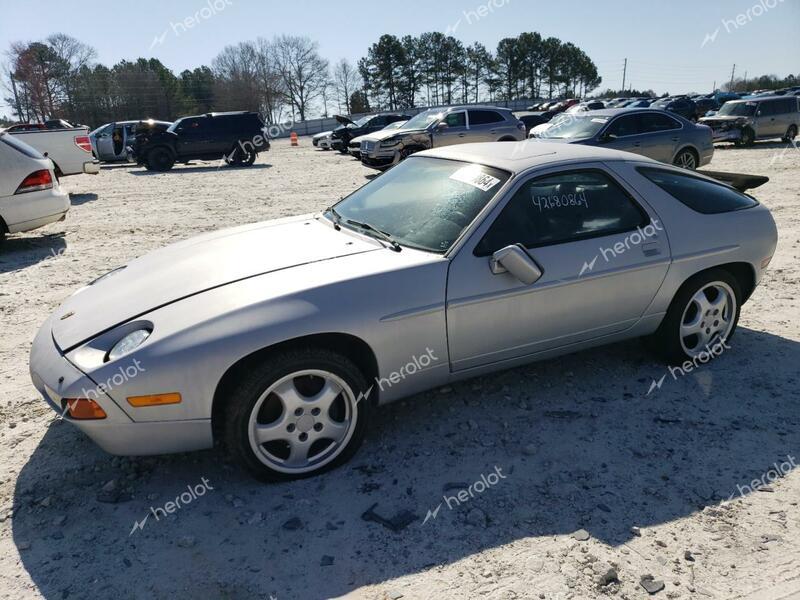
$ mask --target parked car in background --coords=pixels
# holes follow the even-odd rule
[[[506,141],[524,140],[526,128],[524,123],[514,116],[511,110],[492,106],[451,106],[453,107],[429,109],[411,118],[401,129],[377,132],[364,137],[361,143],[361,160],[364,165],[374,169],[383,170],[403,160],[412,154],[425,149],[471,142]]]
[[[534,139],[546,142],[557,142],[599,146],[635,153],[666,163],[689,169],[695,169],[710,162],[713,156],[714,149],[711,129],[703,125],[697,125],[677,115],[654,109],[628,109],[622,108],[579,113],[563,117]]]
[[[135,150],[137,163],[145,166],[148,170],[163,171],[171,169],[176,162],[187,162],[193,160],[224,160],[227,164],[235,166],[250,166],[255,162],[258,153],[269,150],[270,144],[265,123],[257,113],[243,111],[210,113],[180,118],[163,131],[149,130],[140,136],[137,131]]]
[[[360,136],[351,140],[348,146],[349,153],[356,158],[360,160],[360,144],[362,140],[365,136]],[[408,120],[402,120],[400,121],[396,121],[385,126],[382,130],[389,130],[402,128],[402,127]]]
[[[317,141],[317,146],[322,150],[326,151],[332,149],[332,132],[326,132],[326,135],[321,136]]]
[[[631,98],[621,103],[617,104],[614,108],[647,108],[653,103],[654,99],[645,97],[640,97],[638,98]]]
[[[33,148],[53,162],[55,176],[60,177],[84,173],[96,175],[99,171],[99,162],[93,158],[91,142],[88,133],[88,128],[84,126],[66,128],[15,130],[6,132]]]
[[[780,138],[784,141],[794,140],[797,136],[800,125],[800,97],[784,96],[761,97],[754,99],[745,99],[728,101],[713,116],[702,118],[699,122],[712,128],[714,142],[731,141],[739,145],[750,146],[757,140]]]
[[[69,194],[61,188],[55,174],[52,161],[46,158],[37,150],[7,132],[0,132],[0,246],[8,234],[32,230],[63,219],[70,207]]]
[[[573,105],[566,109],[565,113],[585,112],[591,110],[597,110],[605,108],[604,102],[595,100],[593,101],[589,101],[577,103]]]
[[[334,116],[341,126],[333,130],[331,137],[331,147],[347,154],[349,142],[354,138],[381,130],[387,125],[397,121],[408,121],[412,116],[402,113],[383,113],[375,115],[368,115],[354,122],[346,116],[338,115]]]
[[[695,121],[699,118],[696,103],[687,97],[670,97],[657,100],[650,105],[651,108],[665,110],[679,115],[685,119]]]
[[[164,131],[173,123],[149,119],[147,120],[132,120],[107,123],[93,130],[89,135],[95,157],[102,162],[112,162],[131,159],[129,148],[135,147],[135,140],[137,132],[141,124],[142,130],[147,129]]]
[[[695,101],[697,118],[701,118],[712,111],[717,111],[720,107],[716,100],[712,97],[699,97],[692,100]]]
[[[315,134],[312,138],[312,145],[317,148],[319,144],[319,140],[323,138],[324,137],[329,136],[333,132],[330,130],[326,131],[325,131]]]
[[[493,143],[450,146],[419,153],[322,212],[208,233],[134,259],[72,295],[43,323],[29,351],[32,383],[50,408],[109,452],[128,456],[200,450],[223,442],[238,463],[262,480],[282,481],[314,475],[348,461],[362,441],[377,407],[419,392],[499,370],[592,347],[645,336],[668,365],[701,360],[734,335],[742,307],[762,279],[777,245],[777,228],[766,205],[713,179],[619,151],[563,144],[543,154],[534,145]],[[424,354],[414,377],[395,377],[398,368]],[[134,364],[146,365],[147,377],[118,377],[121,368]],[[597,262],[598,248],[632,248]],[[635,250],[634,235],[646,243]]]
[[[545,117],[547,113],[528,111],[517,111],[512,114],[521,121],[525,125],[526,135],[528,134],[533,127],[541,124],[546,123],[550,120],[551,116]]]

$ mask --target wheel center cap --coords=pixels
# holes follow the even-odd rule
[[[314,418],[310,415],[304,415],[297,421],[296,426],[299,431],[304,433],[310,431],[313,427],[315,423]]]

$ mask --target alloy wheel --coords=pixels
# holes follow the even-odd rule
[[[679,154],[675,161],[675,165],[685,169],[693,170],[696,169],[697,163],[696,159],[694,155],[691,151],[686,150]]]
[[[286,375],[271,385],[257,400],[250,414],[248,430],[250,446],[259,460],[273,470],[289,474],[302,474],[317,470],[334,460],[346,447],[355,429],[358,417],[358,407],[356,397],[349,385],[342,379],[331,372],[320,370],[303,370]]]
[[[705,284],[692,297],[685,308],[682,316],[679,335],[682,348],[688,356],[693,357],[698,355],[717,343],[727,340],[733,328],[736,315],[736,297],[732,289],[726,282],[716,281]]]

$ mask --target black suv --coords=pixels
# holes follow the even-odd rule
[[[651,104],[650,108],[655,108],[672,112],[677,114],[688,120],[697,121],[698,117],[698,111],[696,103],[691,99],[684,97],[669,97],[658,100]]]
[[[399,113],[384,113],[376,115],[366,116],[354,121],[345,116],[335,114],[335,118],[341,125],[333,130],[331,136],[331,147],[343,153],[347,153],[349,144],[352,139],[364,135],[380,130],[392,123],[399,121],[408,121],[412,116]]]
[[[171,169],[175,162],[187,162],[191,160],[215,160],[224,159],[227,164],[238,166],[248,166],[253,164],[259,151],[268,151],[270,146],[267,136],[265,124],[258,113],[240,111],[214,113],[180,118],[165,130],[137,130],[135,149],[137,163],[145,166],[148,170],[163,171]]]

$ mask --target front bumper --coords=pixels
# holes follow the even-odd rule
[[[43,325],[34,340],[30,356],[30,374],[34,386],[53,410],[78,428],[108,453],[119,455],[149,455],[188,451],[213,447],[213,438],[210,419],[136,422],[106,393],[98,388],[94,381],[65,358],[58,348],[52,336],[52,315]],[[103,420],[73,420],[65,410],[65,398],[77,398],[89,396],[99,404],[108,416]]]
[[[717,129],[712,130],[712,139],[714,142],[735,141],[739,141],[741,138],[741,129],[736,128],[734,129],[729,129],[725,130]]]
[[[89,162],[85,162],[83,165],[83,172],[87,174],[98,174],[100,171],[100,164],[98,160],[94,160]]]
[[[399,162],[400,156],[400,145],[388,148],[382,148],[379,142],[362,142],[360,149],[362,163],[366,166],[374,169],[383,170],[388,168]]]

